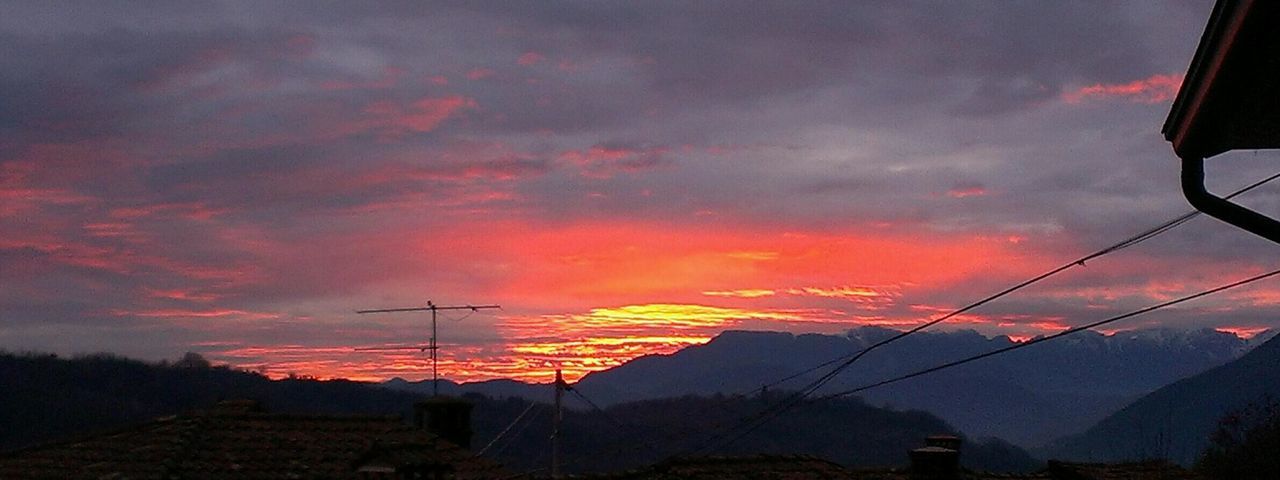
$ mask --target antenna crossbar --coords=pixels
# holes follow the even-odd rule
[[[430,357],[432,362],[433,388],[433,396],[438,396],[439,392],[438,357],[439,346],[438,345],[437,312],[443,310],[470,310],[474,312],[484,309],[497,309],[502,308],[497,304],[477,305],[465,305],[441,306],[428,301],[426,307],[415,307],[357,310],[357,314],[395,313],[404,312],[431,311],[431,336],[428,346],[380,347],[360,348],[355,349],[362,351],[387,350],[409,350],[430,351]]]

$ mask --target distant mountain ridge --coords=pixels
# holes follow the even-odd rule
[[[106,355],[65,359],[50,355],[0,354],[0,402],[0,455],[17,448],[114,429],[181,412],[208,408],[223,399],[254,399],[271,412],[321,414],[397,414],[410,419],[413,403],[426,397],[347,380],[270,379],[255,373],[211,366],[196,355],[191,362],[152,364]],[[566,472],[613,471],[650,464],[674,454],[691,452],[706,445],[722,429],[754,414],[765,404],[777,401],[784,394],[778,391],[765,398],[683,397],[612,405],[605,415],[570,397],[564,410],[562,435]],[[855,399],[844,399],[790,414],[716,451],[729,454],[757,453],[817,455],[852,466],[904,466],[907,462],[907,450],[919,446],[926,434],[961,433],[929,412],[884,410]],[[473,448],[478,452],[510,427],[509,433],[484,454],[518,472],[546,466],[552,409],[545,401],[532,406],[527,400],[467,394],[472,410]],[[997,439],[967,441],[962,462],[975,469],[1024,472],[1040,465],[1026,452]]]
[[[1034,446],[1086,428],[1127,403],[1166,384],[1233,360],[1270,335],[1265,333],[1250,340],[1210,329],[1188,330],[1152,329],[1120,332],[1109,336],[1089,331],[936,374],[866,392],[862,397],[872,404],[930,411],[971,435],[1001,437],[1025,446]],[[617,367],[587,375],[576,385],[581,391],[604,404],[687,395],[756,393],[764,384],[865,347],[898,332],[890,329],[863,326],[844,335],[794,334],[782,332],[726,331],[705,344],[688,347],[672,354],[641,356]],[[1007,336],[987,337],[970,330],[946,332],[921,332],[874,351],[823,390],[836,391],[1014,344]],[[442,392],[474,392],[542,399],[551,395],[548,387],[500,381],[458,385],[442,382]],[[396,380],[384,384],[402,390],[427,391],[431,383]],[[777,389],[795,389],[816,378],[816,372],[773,387]]]
[[[1194,462],[1207,445],[1209,437],[1224,414],[1269,396],[1273,399],[1280,398],[1280,338],[1272,338],[1236,360],[1156,390],[1102,420],[1081,434],[1059,440],[1043,450],[1047,454],[1094,461],[1106,461],[1160,456],[1188,464]]]

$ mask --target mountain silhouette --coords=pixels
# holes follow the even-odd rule
[[[1194,330],[1153,329],[1123,332],[1112,335],[1087,332],[864,393],[861,398],[874,405],[930,411],[970,435],[1000,437],[1025,446],[1040,445],[1067,434],[1077,433],[1135,399],[1169,383],[1230,361],[1254,345],[1231,334],[1208,329]],[[844,335],[794,334],[780,332],[726,331],[705,344],[688,347],[671,354],[641,356],[616,367],[584,376],[576,387],[603,404],[687,395],[756,394],[766,383],[850,353],[898,333],[890,329],[863,326]],[[970,330],[947,332],[923,332],[904,338],[867,355],[821,391],[830,392],[850,388],[1012,344],[1008,336],[987,337]],[[514,382],[485,382],[464,384],[442,383],[442,392],[474,392],[546,399],[547,387],[524,387]],[[824,369],[769,388],[795,390],[816,378]],[[429,392],[430,382],[388,381],[390,388]]]
[[[65,359],[50,355],[16,355],[0,352],[0,385],[14,386],[0,391],[0,452],[117,428],[183,412],[209,408],[224,399],[252,399],[276,413],[341,414],[358,413],[411,415],[413,403],[427,398],[423,395],[392,390],[361,382],[299,378],[272,380],[255,373],[210,364],[197,356],[172,364],[153,364],[107,355]],[[566,399],[562,435],[567,472],[618,470],[651,464],[674,454],[696,451],[724,429],[756,414],[765,406],[782,400],[784,391],[756,397],[684,397],[615,404],[600,413],[573,394]],[[963,434],[932,414],[918,411],[898,411],[871,406],[855,398],[792,411],[715,452],[817,455],[852,466],[905,466],[908,449],[918,447],[925,436],[940,433]],[[518,471],[546,467],[551,427],[551,405],[513,397],[498,398],[471,393],[464,396],[472,405],[473,449],[489,448],[484,455]],[[962,461],[972,468],[1003,471],[1026,471],[1040,466],[1027,452],[997,439],[967,440]],[[486,382],[485,387],[516,386],[510,382]],[[550,387],[520,384],[526,389],[541,388],[550,396]],[[494,441],[502,431],[509,431],[500,441]]]
[[[1161,388],[1145,396],[1102,420],[1081,434],[1068,437],[1053,443],[1045,452],[1064,458],[1103,461],[1157,457],[1169,458],[1187,464],[1194,462],[1207,445],[1219,419],[1228,412],[1262,400],[1267,397],[1280,398],[1280,339],[1272,338],[1236,360]]]

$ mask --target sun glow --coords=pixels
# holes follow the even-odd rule
[[[543,381],[558,367],[572,378],[614,366],[641,355],[664,354],[705,342],[728,328],[833,333],[865,325],[905,328],[917,325],[932,313],[901,301],[911,295],[963,284],[977,274],[995,278],[1020,275],[1044,262],[999,236],[969,236],[939,240],[878,229],[874,231],[792,231],[779,234],[767,226],[715,226],[610,222],[563,225],[534,225],[517,222],[495,222],[482,226],[461,224],[445,236],[428,233],[341,239],[396,253],[411,261],[390,264],[378,272],[396,293],[438,289],[439,282],[458,282],[458,277],[420,280],[421,272],[445,270],[475,272],[454,287],[508,309],[484,323],[450,324],[442,337],[441,375],[458,380],[513,378]],[[264,366],[270,371],[359,378],[422,377],[426,357],[419,352],[333,355],[321,348],[310,356],[298,349],[271,351],[232,350],[218,354],[231,363]],[[362,345],[402,341],[405,335],[420,335],[420,330],[397,331],[372,325],[350,333],[367,338]],[[450,344],[458,327],[487,339]],[[974,315],[956,320],[994,325],[995,321]],[[456,259],[487,259],[482,263],[451,264]],[[433,258],[430,268],[414,263],[415,258]],[[947,269],[929,268],[942,263]]]

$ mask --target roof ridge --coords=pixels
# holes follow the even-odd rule
[[[183,465],[191,452],[197,451],[194,444],[198,441],[199,433],[208,421],[209,416],[205,415],[180,415],[174,423],[178,428],[176,435],[176,443],[175,454],[162,462],[162,470],[166,478],[175,478],[180,477],[183,470]]]
[[[0,451],[0,458],[12,457],[48,448],[53,448],[85,442],[111,436],[139,432],[158,427],[179,420],[179,415],[165,415],[135,422],[122,426],[108,427],[102,429],[77,433],[67,437],[21,447],[6,451]]]
[[[249,418],[275,420],[277,419],[296,420],[358,421],[367,421],[374,420],[390,422],[403,422],[403,415],[359,413],[353,414],[344,413],[294,412],[252,412],[206,410],[183,416],[193,416],[231,418]]]

